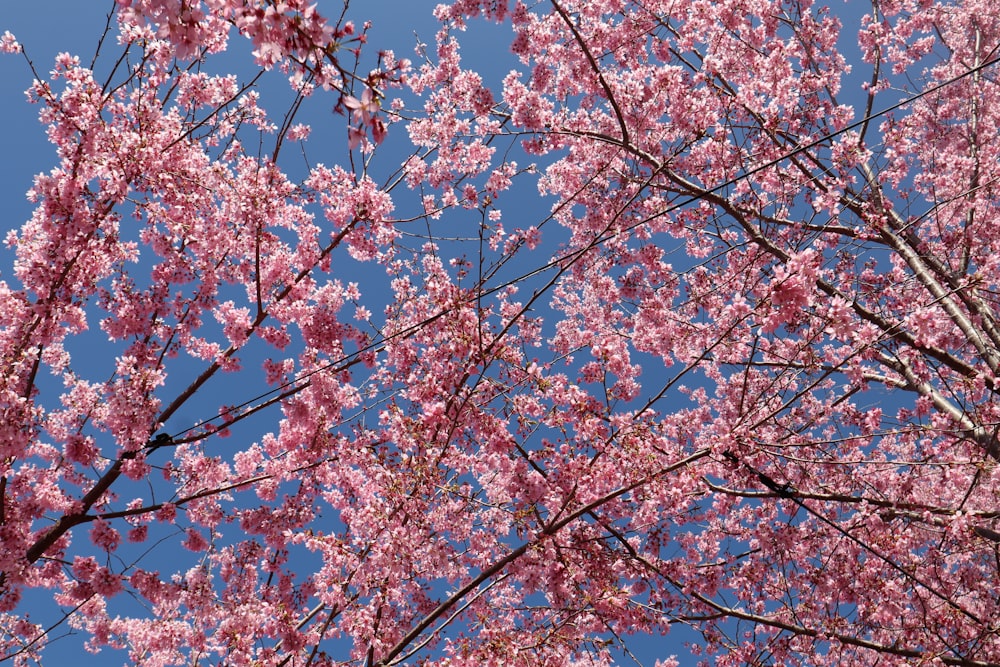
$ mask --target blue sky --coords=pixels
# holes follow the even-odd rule
[[[36,120],[37,108],[24,103],[23,90],[29,86],[32,77],[22,57],[3,54],[0,58],[0,118],[7,129],[0,145],[0,185],[5,203],[4,232],[19,227],[31,214],[32,206],[23,198],[34,174],[52,168],[54,155],[44,136],[44,129]],[[39,0],[33,3],[8,3],[0,20],[0,31],[11,30],[23,45],[40,73],[47,73],[57,52],[67,51],[81,56],[82,61],[89,63],[113,0]],[[430,16],[435,0],[355,0],[350,15],[358,22],[373,20],[369,49],[393,48],[399,56],[412,58],[416,32],[424,43],[433,45],[437,22]],[[489,82],[495,82],[516,65],[499,28],[477,21],[463,40],[464,63],[482,72]],[[345,156],[346,130],[343,118],[330,116],[330,101],[329,97],[306,109],[304,121],[314,123],[315,137],[309,148],[311,161],[335,162]],[[50,664],[62,664],[70,660],[80,666],[118,664],[119,659],[106,652],[96,656],[81,652],[79,637],[71,637],[55,644]],[[637,641],[633,648],[650,666],[654,657],[665,657],[673,653],[684,653],[682,632],[663,640],[656,638]],[[388,149],[379,153],[373,176],[387,175],[407,153],[401,127],[396,127]],[[530,224],[545,217],[549,204],[529,198],[505,204],[505,209],[523,211]],[[252,385],[239,376],[230,376],[226,385],[217,385],[212,391],[235,393],[229,403],[253,397]],[[167,428],[173,432],[187,427],[206,416],[186,409]],[[248,62],[249,45],[234,38],[234,63]],[[10,280],[10,252],[0,248],[0,279]],[[340,2],[319,3],[331,14],[339,9]],[[266,95],[261,102],[271,111],[280,112],[280,103],[270,107]],[[41,609],[44,593],[28,598]],[[323,141],[335,142],[328,155],[324,154]],[[247,436],[268,427],[247,426]],[[113,43],[105,49],[113,53]],[[94,372],[108,374],[99,368]]]

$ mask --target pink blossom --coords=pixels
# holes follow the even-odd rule
[[[97,519],[93,524],[90,533],[91,542],[100,549],[110,552],[116,550],[121,541],[121,535],[110,524],[102,519]]]
[[[455,0],[434,10],[441,29],[417,49],[416,65],[398,57],[366,16],[353,23],[309,0],[119,0],[97,59],[61,52],[53,64],[21,63],[49,145],[31,185],[19,229],[7,234],[0,316],[0,661],[41,665],[55,638],[95,651],[112,647],[137,664],[418,664],[607,667],[640,642],[687,623],[699,642],[656,664],[998,665],[997,599],[1000,462],[1000,97],[992,55],[1000,50],[996,6],[985,0],[883,0],[874,12],[837,12],[809,2],[766,0],[551,0],[543,3]],[[320,141],[310,107],[344,112],[331,118],[347,144]],[[275,96],[262,69],[289,81],[291,97]],[[5,32],[0,49],[21,49]]]
[[[187,538],[182,542],[182,546],[186,549],[193,552],[198,553],[204,552],[207,548],[208,544],[201,532],[190,527],[186,532]]]
[[[0,37],[0,52],[7,53],[16,53],[21,52],[22,49],[20,44],[16,40],[13,34],[6,30]]]
[[[343,103],[352,113],[352,117],[355,121],[364,124],[369,124],[374,116],[378,111],[380,106],[379,99],[374,93],[371,88],[366,87],[363,92],[360,99],[348,95],[344,97]]]

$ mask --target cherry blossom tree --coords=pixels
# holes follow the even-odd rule
[[[601,665],[642,661],[633,642],[687,625],[699,660],[712,665],[1000,665],[1000,401],[1000,224],[999,9],[989,0],[876,0],[828,9],[803,0],[459,0],[436,9],[441,31],[409,61],[381,47],[333,1],[315,7],[299,0],[119,0],[94,66],[66,53],[29,90],[56,153],[29,193],[36,211],[7,241],[16,258],[0,286],[0,662],[40,664],[52,639],[72,629],[92,651],[118,649],[135,665]],[[288,79],[293,100],[272,115],[257,78],[209,73],[237,36],[250,38],[258,74]],[[462,63],[477,24],[506,33],[515,69],[495,83]],[[343,140],[338,149],[312,142],[298,110],[314,100],[326,104]],[[409,158],[386,164],[390,141],[410,141]],[[31,54],[8,33],[0,41],[9,58]],[[50,605],[44,623],[27,612],[29,598]],[[182,410],[207,418],[174,427]]]

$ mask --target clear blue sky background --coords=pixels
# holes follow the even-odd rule
[[[37,107],[26,104],[23,92],[31,83],[31,75],[21,56],[0,54],[0,122],[7,131],[0,135],[0,185],[5,210],[1,225],[3,233],[17,228],[31,215],[32,207],[23,197],[35,174],[52,168],[55,156],[37,119]],[[0,19],[0,33],[8,29],[22,42],[40,74],[50,71],[56,53],[64,51],[80,55],[82,61],[89,63],[113,0],[37,0],[32,3],[6,3]],[[433,46],[437,23],[430,14],[437,0],[353,0],[350,14],[358,24],[369,18],[374,23],[368,48],[372,54],[382,48],[392,48],[398,56],[414,58],[415,30],[423,42]],[[504,30],[477,21],[462,41],[465,64],[478,70],[493,84],[518,65],[509,52]],[[345,155],[346,127],[343,118],[330,115],[331,97],[307,109],[303,121],[314,124],[317,139],[309,144],[309,159],[329,163],[341,161]],[[47,665],[75,664],[81,666],[118,665],[125,659],[122,653],[104,652],[96,656],[82,651],[80,636],[59,640],[47,655]],[[651,638],[638,641],[631,647],[646,665],[652,665],[655,658],[672,654],[687,655],[682,642],[695,637],[679,631],[665,639]],[[529,195],[518,201],[504,202],[505,213],[523,210],[529,224],[545,217],[550,205]],[[394,135],[389,151],[380,151],[374,176],[382,169],[386,175],[406,154],[406,142]],[[227,402],[251,398],[254,393],[242,379],[233,376],[228,387],[217,387],[214,391],[237,391]],[[175,432],[207,416],[188,411],[180,413],[167,430]],[[248,43],[235,36],[233,40],[234,63],[250,64]],[[0,248],[0,280],[11,280],[11,252]],[[329,15],[339,11],[340,2],[320,0],[320,9]],[[27,597],[30,608],[41,610],[44,592]],[[269,105],[266,92],[261,103],[274,114],[284,110],[280,104]],[[850,26],[864,3],[854,1],[853,19],[843,19]],[[110,370],[107,365],[95,369],[95,377],[106,377]],[[116,51],[113,42],[106,46],[105,58]],[[268,427],[268,423],[250,427],[257,434]],[[325,151],[323,141],[335,141],[331,150]],[[695,664],[695,659],[689,656],[681,664]],[[836,8],[850,6],[834,0]],[[323,127],[332,133],[326,138]]]

